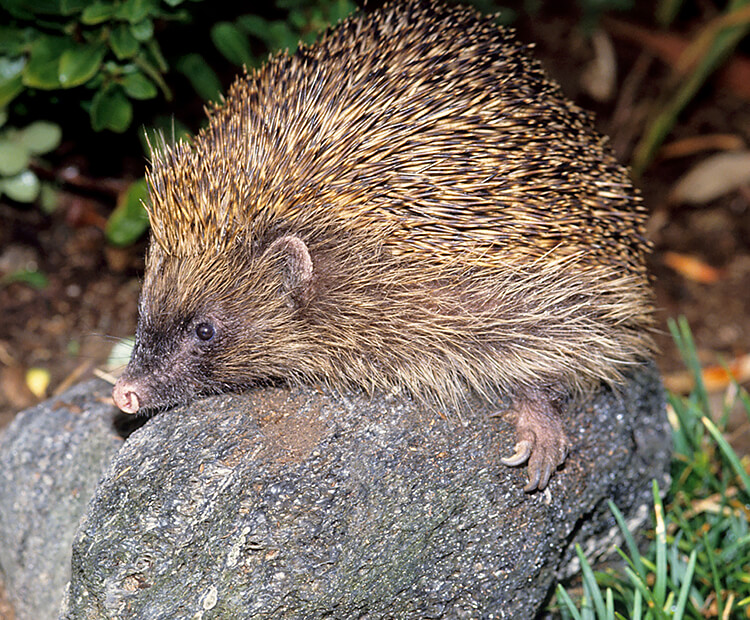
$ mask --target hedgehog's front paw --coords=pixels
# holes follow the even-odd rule
[[[517,404],[513,411],[513,417],[518,437],[518,442],[515,447],[515,453],[511,456],[500,460],[507,466],[517,466],[528,462],[529,483],[523,489],[527,492],[544,489],[555,471],[564,461],[568,452],[569,442],[564,432],[559,414],[551,402],[542,400],[528,400]]]

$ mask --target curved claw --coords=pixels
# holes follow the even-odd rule
[[[529,480],[527,484],[523,487],[524,492],[531,492],[539,488],[541,475],[541,470],[538,468],[529,468],[528,471]]]
[[[552,462],[547,462],[544,467],[529,467],[528,471],[529,477],[529,481],[526,486],[523,487],[524,492],[531,492],[544,489],[547,485],[553,473],[555,467]]]
[[[515,452],[512,456],[505,458],[501,458],[502,463],[508,466],[517,466],[526,462],[530,457],[533,445],[529,440],[522,440],[517,443],[515,447]]]
[[[557,466],[554,462],[548,462],[545,467],[540,479],[539,485],[539,489],[544,489],[547,485]]]

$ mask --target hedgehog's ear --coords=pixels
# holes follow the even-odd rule
[[[267,248],[266,255],[279,254],[283,259],[283,272],[282,276],[283,290],[287,296],[289,305],[295,307],[302,305],[307,300],[313,275],[313,264],[307,244],[299,236],[289,235],[277,239]]]

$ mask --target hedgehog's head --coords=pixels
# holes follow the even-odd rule
[[[281,236],[259,252],[253,252],[239,240],[217,253],[208,251],[192,255],[178,256],[167,254],[156,241],[151,244],[140,302],[135,345],[130,362],[113,389],[114,404],[127,413],[185,402],[200,394],[241,388],[261,380],[294,374],[288,360],[300,357],[305,347],[304,313],[312,290],[313,264],[306,244],[297,236]]]

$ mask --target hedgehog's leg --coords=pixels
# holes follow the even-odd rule
[[[564,462],[568,452],[569,442],[564,430],[559,406],[554,398],[547,394],[538,393],[531,396],[526,395],[515,400],[510,415],[515,426],[518,438],[514,455],[500,460],[508,466],[516,466],[528,462],[529,483],[523,489],[527,492],[544,489],[555,470]]]

